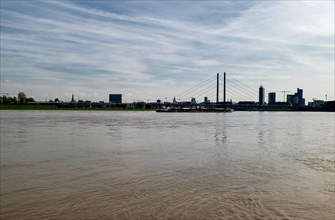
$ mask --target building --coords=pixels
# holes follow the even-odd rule
[[[195,98],[191,98],[191,104],[193,105],[197,104],[196,99]]]
[[[109,102],[112,103],[122,103],[122,94],[109,94]]]
[[[231,107],[235,110],[242,111],[252,110],[256,110],[258,107],[256,102],[254,101],[239,101],[239,102],[234,104],[233,106],[231,102],[232,107],[231,105]]]
[[[287,97],[287,102],[291,104],[290,105],[294,106],[298,106],[301,107],[305,106],[305,99],[303,97],[303,90],[298,88],[297,87],[297,91],[294,95],[292,94],[288,94]]]
[[[297,96],[292,94],[288,94],[287,97],[287,102],[291,104],[289,105],[298,106],[299,102],[299,101]]]
[[[305,106],[305,101],[303,97],[303,90],[298,88],[297,87],[297,92],[295,94],[298,98],[298,105],[301,106]]]
[[[271,92],[269,93],[268,94],[268,103],[271,104],[276,102],[276,93],[275,92]]]
[[[322,106],[326,105],[325,101],[323,100],[313,100],[313,102],[308,102],[308,106]]]
[[[264,105],[265,95],[265,90],[263,86],[260,86],[259,91],[259,104],[260,106]]]

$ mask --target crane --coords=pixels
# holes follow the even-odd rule
[[[285,94],[291,91],[275,91],[278,92],[282,92],[283,94],[283,100],[285,103]]]

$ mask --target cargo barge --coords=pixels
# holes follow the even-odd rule
[[[229,113],[233,111],[232,109],[228,108],[163,108],[161,109],[156,109],[156,112],[165,113],[183,112],[186,113],[200,113],[204,112],[221,113]]]

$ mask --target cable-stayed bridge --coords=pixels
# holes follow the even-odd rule
[[[250,87],[241,81],[237,79],[226,73],[222,74],[218,74],[215,76],[213,76],[203,81],[179,94],[175,96],[176,102],[188,102],[193,99],[197,100],[199,102],[210,103],[214,103],[219,104],[220,101],[222,104],[224,99],[226,103],[227,102],[254,101],[258,99],[258,94],[257,90]]]

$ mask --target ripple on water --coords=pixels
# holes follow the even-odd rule
[[[215,114],[164,114],[124,112],[37,112],[25,112],[21,113],[8,111],[1,122],[2,126],[8,127],[10,132],[1,129],[1,172],[0,205],[1,219],[178,219],[334,219],[334,177],[333,140],[326,135],[321,137],[322,133],[315,136],[307,129],[317,125],[319,131],[325,130],[322,124],[328,124],[328,133],[332,133],[333,125],[329,123],[329,116],[321,114],[315,119],[324,123],[314,123],[311,117],[302,117],[305,113],[273,113],[237,112],[229,115]],[[294,132],[287,132],[287,127],[293,128]],[[320,143],[319,147],[314,143]]]

